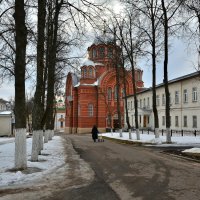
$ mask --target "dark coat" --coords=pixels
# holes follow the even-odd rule
[[[92,129],[92,133],[91,131],[92,135],[93,140],[99,139],[98,138],[98,130],[96,126],[95,125]]]

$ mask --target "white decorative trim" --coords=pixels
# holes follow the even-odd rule
[[[139,129],[136,129],[136,134],[137,140],[140,140],[140,134]]]
[[[155,128],[155,138],[159,138],[159,128]]]
[[[172,142],[171,139],[171,129],[170,128],[166,128],[166,141],[167,143],[171,143]]]
[[[15,132],[15,168],[18,169],[23,169],[27,168],[27,157],[26,140],[26,129],[24,128],[22,129],[16,129]]]
[[[129,131],[129,139],[132,139],[132,133],[130,128]]]
[[[32,150],[31,157],[31,161],[34,162],[38,161],[39,147],[40,144],[39,143],[40,139],[39,141],[40,133],[42,131],[38,130],[40,131],[36,130],[38,131],[33,131],[32,142]]]

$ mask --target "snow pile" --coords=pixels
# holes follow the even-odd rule
[[[42,155],[39,155],[39,162],[32,162],[30,161],[31,157],[32,139],[33,138],[28,138],[27,141],[27,156],[28,160],[27,165],[28,165],[28,169],[23,172],[19,171],[14,171],[14,152],[15,148],[14,139],[11,144],[10,142],[10,138],[9,137],[6,144],[5,137],[3,140],[4,144],[0,145],[0,187],[7,186],[19,185],[20,184],[28,183],[33,180],[42,178],[44,175],[48,175],[50,173],[55,169],[64,164],[65,164],[65,157],[64,148],[62,144],[62,138],[58,136],[54,136],[52,140],[47,143],[44,144],[44,150],[42,150]],[[0,143],[2,139],[3,138],[0,138]]]
[[[192,149],[187,149],[181,152],[188,153],[193,153],[198,154],[196,153],[200,154],[200,148],[190,148]]]
[[[166,136],[160,136],[159,138],[155,138],[155,135],[153,134],[149,134],[146,132],[145,132],[142,134],[140,134],[140,140],[137,140],[136,133],[134,132],[130,133],[132,134],[132,139],[129,139],[129,133],[127,132],[123,132],[121,138],[119,132],[114,132],[110,133],[102,133],[102,135],[107,137],[116,139],[121,140],[131,141],[135,142],[148,143],[145,145],[155,145],[164,147],[175,146],[196,146],[196,148],[193,148],[182,151],[185,153],[191,153],[200,154],[200,136],[194,137],[196,136],[183,136],[185,137],[179,136],[171,137],[172,143],[170,144],[166,144]]]

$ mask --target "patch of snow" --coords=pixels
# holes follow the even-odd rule
[[[2,111],[1,113],[0,111],[0,115],[11,115],[13,113],[10,111]]]
[[[83,61],[82,66],[95,66],[95,63],[91,60],[90,60],[87,58],[86,57]]]
[[[192,146],[199,147],[200,149],[200,136],[183,136],[185,137],[179,136],[173,136],[171,137],[172,143],[170,144],[166,144],[166,136],[159,136],[159,138],[155,138],[155,135],[151,133],[151,134],[146,133],[148,132],[143,132],[143,134],[140,133],[140,140],[137,140],[136,132],[133,132],[131,133],[132,139],[129,139],[129,133],[127,132],[123,132],[123,137],[121,137],[119,136],[119,132],[113,132],[111,133],[102,133],[102,135],[110,138],[114,138],[120,140],[125,140],[132,141],[136,142],[147,143],[146,146],[154,145],[159,146],[165,147],[176,146]]]
[[[181,152],[195,153],[199,153],[200,155],[200,148],[190,148],[192,149],[187,149]]]
[[[15,159],[14,161],[15,150],[15,146],[14,141],[11,143],[1,144],[0,147],[0,161],[1,159],[0,166],[0,187],[12,186],[31,182],[31,181],[40,179],[45,176],[52,172],[52,170],[53,170],[64,164],[65,164],[65,155],[64,148],[62,144],[62,138],[58,136],[54,136],[52,140],[47,143],[45,143],[44,150],[42,150],[42,155],[39,156],[39,162],[31,162],[31,154],[32,142],[32,138],[29,138],[26,140],[27,144],[27,155],[28,163],[27,161],[28,168],[35,168],[39,169],[38,172],[34,172],[34,175],[33,173],[25,174],[24,173],[19,171],[15,172],[12,170],[14,167]],[[0,142],[4,142],[7,140],[4,138],[0,138]],[[11,141],[9,139],[9,137],[7,141]]]

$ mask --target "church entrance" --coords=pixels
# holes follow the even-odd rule
[[[147,124],[147,116],[145,114],[143,117],[143,127],[146,128]]]
[[[114,129],[119,129],[119,120],[118,119],[114,119],[113,121],[113,125]]]

